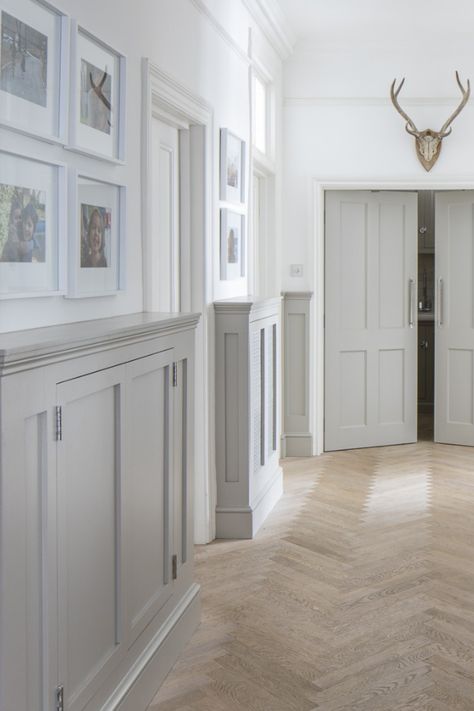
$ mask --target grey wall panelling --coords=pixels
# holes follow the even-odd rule
[[[194,334],[199,315],[138,314],[7,334],[0,337],[0,416],[2,424],[0,462],[0,709],[23,711],[52,711],[58,687],[62,687],[66,711],[140,711],[145,709],[199,621],[199,588],[193,580],[192,474]]]
[[[279,462],[280,424],[279,420],[280,348],[280,320],[281,298],[257,299],[239,297],[214,303],[216,318],[216,442],[217,488],[216,528],[218,538],[252,538],[256,533],[282,493],[282,473]]]
[[[284,344],[283,371],[283,417],[282,456],[286,457],[299,456],[308,457],[313,455],[313,437],[310,430],[310,401],[311,371],[309,358],[310,348],[310,331],[312,300],[313,292],[284,292],[283,340]]]

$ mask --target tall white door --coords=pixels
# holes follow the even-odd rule
[[[330,191],[326,194],[325,359],[325,451],[413,442],[417,440],[417,339],[416,318],[417,234],[417,193],[403,192]]]
[[[474,191],[455,191],[436,194],[435,240],[436,306],[435,355],[435,441],[447,443],[474,446],[474,206]]]
[[[180,291],[179,278],[179,261],[180,232],[179,217],[180,213],[179,184],[179,130],[154,117],[152,124],[152,174],[153,196],[151,228],[152,232],[152,257],[156,265],[156,271],[159,275],[152,287],[152,309],[159,311],[176,311],[180,310],[179,295]]]

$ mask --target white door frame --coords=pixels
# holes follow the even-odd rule
[[[408,190],[474,190],[474,182],[457,179],[435,181],[420,177],[389,181],[385,179],[354,179],[350,181],[325,180],[316,177],[312,181],[312,197],[313,211],[311,216],[312,224],[308,232],[314,236],[311,247],[313,248],[312,261],[315,306],[312,319],[312,335],[310,335],[310,431],[313,437],[313,455],[321,455],[324,449],[324,321],[325,305],[324,301],[325,287],[325,192],[333,190],[345,190],[349,191],[360,190],[388,190],[393,191]]]
[[[214,200],[213,157],[214,114],[211,106],[149,60],[144,58],[143,63],[142,189],[143,304],[146,312],[153,304],[153,283],[157,270],[151,258],[153,233],[152,227],[151,134],[153,117],[189,132],[189,139],[182,151],[190,167],[189,187],[194,186],[183,198],[190,211],[189,229],[181,242],[180,267],[180,303],[183,310],[202,313],[197,330],[196,343],[194,461],[194,543],[207,543],[215,538],[215,516],[216,494],[214,415],[214,349],[210,346],[213,330],[208,318],[209,305],[212,301],[212,220]]]

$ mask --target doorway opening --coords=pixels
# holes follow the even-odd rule
[[[434,391],[435,337],[435,198],[433,190],[420,190],[418,194],[418,344],[418,400],[417,404],[418,418],[418,440],[433,441],[434,437]]]
[[[320,193],[324,200],[324,223],[321,231],[326,238],[317,242],[317,250],[324,255],[319,268],[324,289],[319,327],[325,353],[318,352],[318,369],[324,385],[322,451],[403,444],[427,438],[440,443],[474,446],[474,191],[472,187],[418,186],[371,186],[358,189],[354,186],[322,187]]]

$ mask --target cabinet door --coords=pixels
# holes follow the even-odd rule
[[[136,639],[169,599],[172,593],[173,516],[172,447],[173,400],[171,396],[173,351],[169,350],[127,364],[127,427],[128,461],[126,480],[127,564],[127,622],[130,645]]]
[[[59,683],[64,686],[65,710],[78,711],[83,708],[111,670],[123,656],[125,646],[122,642],[123,628],[122,503],[122,469],[124,445],[123,405],[125,376],[124,366],[119,366],[60,384],[57,388],[58,402],[62,409],[62,439],[58,444],[59,622]]]

